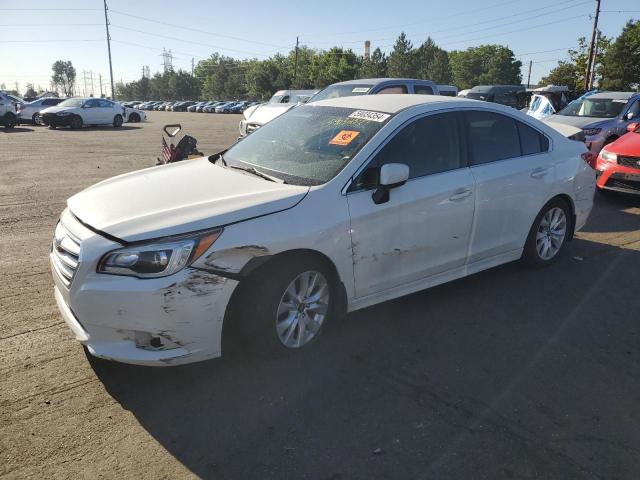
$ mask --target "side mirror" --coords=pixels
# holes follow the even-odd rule
[[[634,112],[630,111],[625,114],[625,119],[628,120],[632,120],[635,116]]]
[[[409,177],[409,166],[405,164],[395,163],[390,163],[382,166],[380,170],[380,175],[378,188],[373,192],[372,197],[375,204],[385,203],[389,201],[389,191],[406,183]]]
[[[632,123],[630,123],[626,128],[628,132],[634,132],[640,128],[640,123],[636,122]]]

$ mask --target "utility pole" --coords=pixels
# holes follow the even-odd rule
[[[529,65],[527,81],[527,88],[530,88],[530,82],[532,66],[532,60],[530,60]]]
[[[192,56],[191,67],[191,74],[193,78],[194,75],[194,59]]]
[[[299,37],[296,37],[295,57],[294,66],[294,80],[293,78],[294,86],[296,81],[297,77],[298,57],[299,43]]]
[[[596,40],[594,49],[593,60],[591,68],[590,77],[590,83],[591,87],[593,87],[595,79],[597,59],[598,57],[598,50],[600,42],[601,37],[601,33],[599,29],[596,34]]]
[[[100,90],[100,98],[103,98],[102,81],[102,76],[100,72],[99,76]]]
[[[595,63],[594,58],[594,53],[598,23],[599,16],[600,10],[600,6],[601,0],[596,0],[596,10],[593,27],[588,59],[584,85],[585,90],[589,91],[592,87],[591,81],[592,81],[591,75],[591,71],[592,67]]]
[[[107,41],[108,48],[109,66],[110,71],[111,89],[111,99],[115,101],[115,93],[113,77],[112,62],[110,43],[109,23],[108,19],[107,10],[108,10],[106,0],[104,0],[104,5],[105,21]]]
[[[87,72],[84,70],[82,71],[83,79],[83,86],[84,84],[83,92],[83,96],[87,97],[87,75],[86,77]]]

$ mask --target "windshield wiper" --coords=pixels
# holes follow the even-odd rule
[[[270,181],[278,183],[285,183],[283,179],[273,176],[264,173],[259,171],[253,167],[243,167],[234,165],[230,165],[229,168],[241,170],[255,175]]]

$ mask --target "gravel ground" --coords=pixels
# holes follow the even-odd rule
[[[236,138],[239,116],[152,112],[148,123],[77,131],[28,126],[0,132],[0,312],[0,475],[9,478],[275,478],[341,479],[362,478],[507,479],[640,479],[640,231],[640,199],[599,195],[590,221],[558,263],[545,270],[528,270],[514,263],[352,314],[332,327],[310,351],[293,359],[262,362],[241,356],[167,369],[149,369],[87,359],[56,310],[47,256],[53,228],[68,196],[106,177],[152,165],[160,151],[160,127],[167,123],[182,123],[206,154],[224,148]]]

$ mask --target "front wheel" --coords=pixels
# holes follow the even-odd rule
[[[119,114],[115,116],[113,122],[113,127],[118,128],[119,128],[122,126],[123,122],[123,117]]]
[[[138,114],[136,113],[132,113],[129,117],[129,122],[136,123],[140,121],[140,118]]]
[[[244,303],[240,308],[240,315],[237,320],[242,324],[242,334],[255,352],[272,357],[281,356],[306,347],[316,340],[325,327],[331,316],[336,295],[334,275],[323,263],[313,259],[286,262],[270,270],[267,274],[253,280],[251,288],[251,300]]]
[[[569,207],[566,202],[560,199],[554,199],[545,205],[536,218],[528,236],[523,253],[522,259],[531,266],[536,267],[543,267],[549,265],[558,259],[568,240],[571,226],[571,212]]]
[[[34,125],[43,125],[42,117],[41,117],[40,113],[35,113],[32,117],[32,118]]]
[[[83,124],[83,119],[79,116],[76,115],[72,117],[70,121],[70,125],[72,129],[78,129],[82,128]]]

